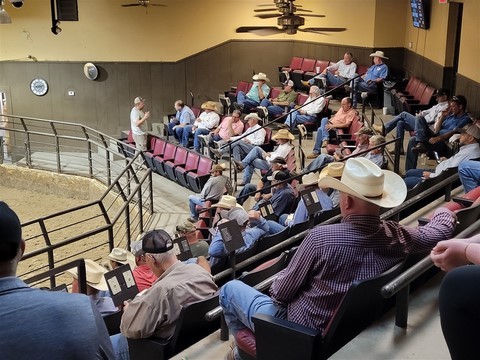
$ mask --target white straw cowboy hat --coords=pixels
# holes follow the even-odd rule
[[[319,180],[320,180],[326,176],[328,176],[336,178],[341,178],[344,168],[344,162],[332,162],[327,164],[327,166],[323,168],[319,176]]]
[[[108,259],[119,263],[125,265],[125,264],[129,264],[132,270],[133,270],[136,264],[135,263],[135,258],[133,254],[128,251],[124,249],[118,248],[113,248],[109,255],[107,257]]]
[[[398,175],[391,171],[381,169],[369,160],[361,157],[359,158],[353,158],[346,161],[341,180],[328,176],[322,178],[319,182],[319,186],[324,187],[333,188],[363,200],[385,208],[392,208],[401,204],[405,199],[407,193],[407,189],[404,180]]]
[[[294,135],[290,133],[287,129],[281,129],[274,135],[272,137],[273,140],[282,139],[293,140],[295,139]]]
[[[201,106],[202,109],[208,109],[217,112],[216,103],[212,101],[208,101],[204,103]]]
[[[87,285],[98,290],[103,291],[107,291],[108,289],[107,283],[105,279],[104,274],[108,271],[104,267],[89,259],[85,259],[86,279]],[[78,280],[77,268],[73,268],[65,271],[74,278]]]
[[[379,57],[385,59],[389,59],[389,58],[385,56],[383,51],[380,51],[379,50],[375,51],[376,52],[370,54],[369,56],[372,57]]]
[[[233,196],[229,195],[224,195],[220,198],[219,202],[211,206],[214,207],[221,207],[227,209],[231,209],[235,207],[244,208],[239,204],[237,203],[237,199]]]
[[[263,80],[267,82],[270,82],[269,78],[267,77],[265,73],[263,73],[259,72],[261,73],[256,74],[251,78],[255,81]]]
[[[317,174],[313,172],[312,172],[302,176],[302,184],[305,186],[313,185],[318,183],[319,178]]]

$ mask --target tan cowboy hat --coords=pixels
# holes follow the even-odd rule
[[[327,164],[322,170],[320,174],[318,179],[319,181],[326,176],[328,176],[336,178],[341,178],[344,168],[344,163],[342,162],[332,162]]]
[[[302,177],[302,183],[304,186],[308,186],[313,185],[318,183],[319,178],[317,174],[313,172],[307,174]]]
[[[210,173],[213,173],[217,171],[222,172],[226,169],[225,168],[224,165],[218,164],[216,164],[211,168]]]
[[[262,120],[258,115],[257,113],[251,113],[247,115],[246,115],[244,119],[245,120],[247,121],[252,118],[257,120],[257,121],[261,122]]]
[[[87,285],[98,290],[103,291],[107,291],[108,287],[104,275],[108,271],[104,267],[89,259],[85,259],[86,279]],[[78,280],[77,268],[73,268],[65,271],[74,278]]]
[[[124,249],[118,248],[113,248],[109,255],[107,257],[108,259],[125,265],[125,264],[129,264],[132,270],[133,270],[136,264],[135,263],[135,258],[133,254],[128,251]]]
[[[341,181],[329,176],[327,176],[318,181],[320,187],[332,188],[348,194],[381,207],[388,208],[392,208],[401,204],[405,199],[407,193],[407,189],[404,180],[397,174],[391,171],[381,169],[369,160],[361,157],[359,158],[353,158],[346,161]]]
[[[274,135],[272,137],[273,140],[282,139],[293,140],[295,139],[294,135],[290,133],[287,129],[281,129]]]
[[[380,51],[379,50],[375,51],[376,52],[370,54],[369,56],[372,57],[379,57],[385,59],[389,59],[389,58],[385,56],[383,51]]]
[[[231,209],[235,207],[244,208],[239,204],[237,203],[237,199],[233,196],[229,195],[224,195],[220,198],[219,202],[211,206],[214,207],[221,207],[227,209]]]
[[[205,110],[206,109],[208,109],[217,112],[216,103],[212,101],[207,101],[201,105],[201,108]]]
[[[268,82],[270,81],[266,75],[266,74],[261,72],[259,73],[254,75],[252,78],[254,81],[264,80],[264,81]]]

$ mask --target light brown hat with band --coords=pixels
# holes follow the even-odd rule
[[[286,129],[281,129],[274,135],[272,137],[273,140],[281,139],[294,140],[295,138],[293,134],[289,131]]]
[[[108,287],[104,275],[108,271],[104,267],[89,259],[85,259],[86,279],[87,285],[98,290],[103,291],[107,291]],[[77,268],[73,268],[65,271],[74,278],[78,280]]]

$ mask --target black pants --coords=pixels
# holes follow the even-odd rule
[[[480,266],[463,266],[450,271],[445,277],[440,288],[439,299],[439,304],[442,330],[453,360],[478,358],[480,337]]]

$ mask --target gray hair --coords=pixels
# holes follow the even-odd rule
[[[235,113],[240,117],[242,113],[240,110],[235,109],[232,113],[232,115]]]
[[[375,135],[370,138],[370,142],[374,144],[376,146],[380,145],[386,142],[386,140],[384,136],[380,135]]]
[[[150,253],[150,254],[158,263],[162,263],[168,260],[173,257],[176,258],[173,248],[168,251],[163,253]]]
[[[314,92],[315,95],[318,96],[321,94],[320,88],[318,86],[314,85],[310,87],[310,91]]]

